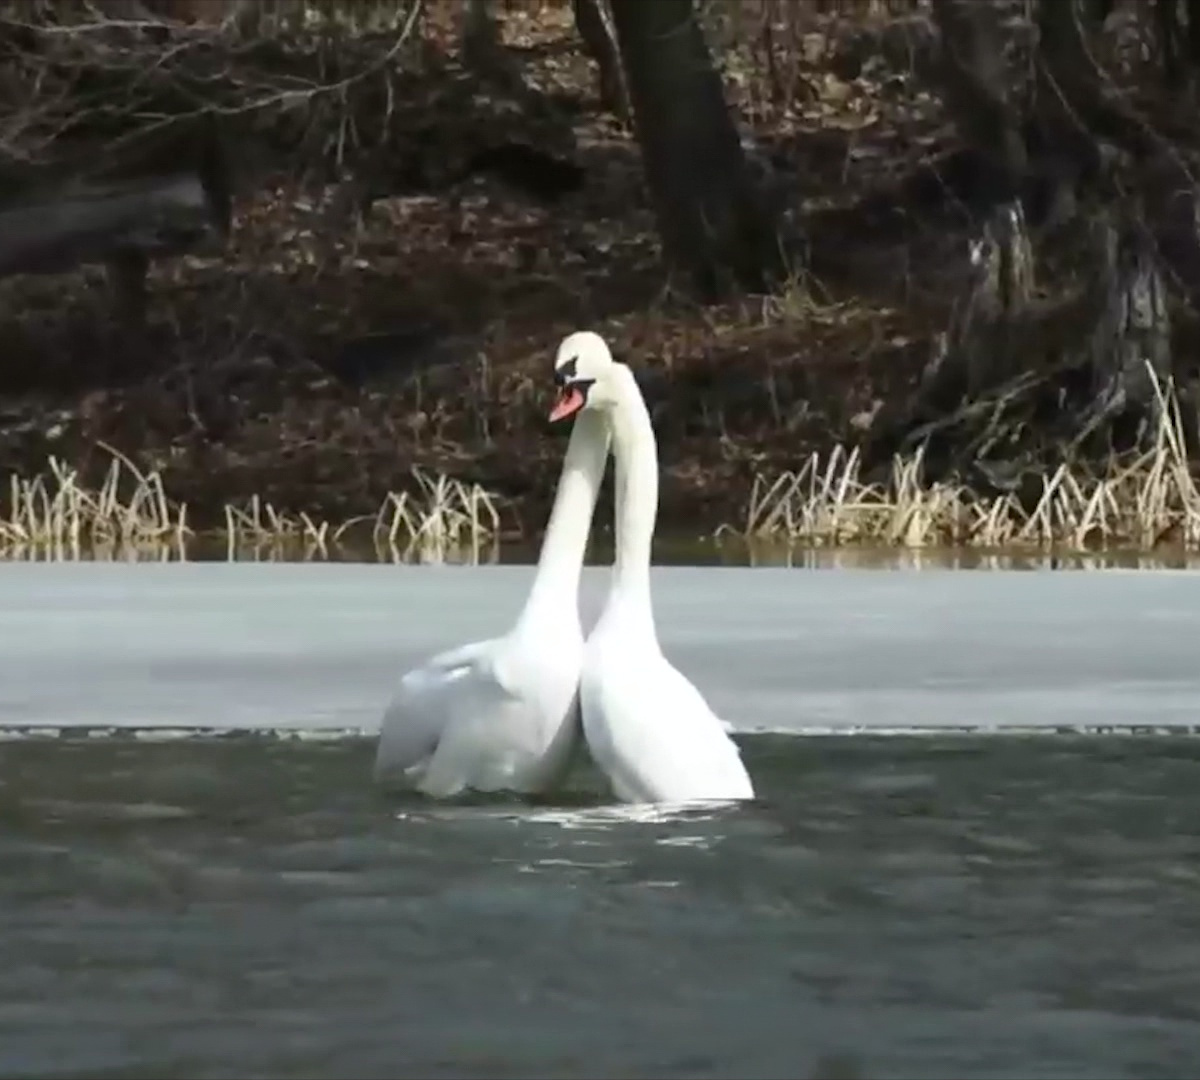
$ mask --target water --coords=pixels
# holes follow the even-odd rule
[[[488,801],[452,806],[388,800],[368,784],[372,740],[338,734],[373,731],[398,673],[435,650],[507,627],[529,584],[529,567],[430,568],[354,565],[0,564],[0,848],[0,1077],[751,1077],[1183,1077],[1200,1062],[1200,741],[1185,736],[1052,734],[1073,729],[1187,732],[1199,724],[1200,573],[665,568],[653,572],[660,636],[668,653],[743,734],[743,748],[762,799],[750,807],[649,815],[603,805],[603,785],[586,768],[553,806]],[[608,575],[592,567],[582,589],[585,620],[595,616]],[[917,730],[925,736],[835,734]]]
[[[1200,743],[1189,739],[1096,737],[748,738],[744,750],[762,796],[757,805],[636,819],[600,805],[595,776],[581,771],[560,806],[497,802],[452,807],[386,800],[364,783],[372,746],[365,740],[306,742],[240,736],[155,743],[131,738],[32,740],[4,744],[0,815],[0,1072],[4,1077],[946,1077],[1176,1078],[1193,1074],[1200,1051]]]
[[[1117,548],[1093,551],[1053,551],[1035,548],[923,547],[919,548],[873,545],[817,547],[724,534],[704,536],[658,534],[653,541],[654,566],[719,567],[780,567],[814,569],[921,569],[1018,570],[1083,569],[1200,570],[1200,552],[1175,545],[1157,545],[1153,550]],[[535,540],[511,540],[423,552],[420,548],[344,542],[317,544],[305,539],[289,538],[230,546],[226,539],[201,534],[183,543],[119,546],[82,545],[68,552],[51,548],[6,548],[0,552],[0,561],[25,564],[70,561],[101,563],[239,562],[246,563],[370,563],[424,565],[439,562],[454,565],[533,565],[537,560],[540,545]],[[610,566],[616,549],[611,534],[593,531],[587,559],[591,565]]]
[[[1200,574],[1193,571],[1016,572],[835,570],[663,567],[652,574],[660,638],[671,659],[701,687],[719,713],[741,731],[839,732],[861,730],[1060,728],[1190,728],[1199,725]],[[0,728],[91,727],[219,728],[373,732],[399,673],[440,649],[508,628],[530,585],[530,567],[427,567],[337,564],[0,564]],[[586,572],[581,600],[587,618],[594,618],[608,581],[607,570],[594,566]]]

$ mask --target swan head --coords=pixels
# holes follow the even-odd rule
[[[560,344],[555,358],[554,379],[559,394],[549,417],[551,423],[563,420],[587,408],[604,408],[612,405],[615,400],[612,391],[612,377],[617,366],[604,339],[593,331],[579,331],[569,335]]]

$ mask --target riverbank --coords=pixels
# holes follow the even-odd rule
[[[159,310],[137,355],[122,354],[87,292],[58,277],[7,282],[24,310],[64,301],[59,324],[39,335],[16,334],[5,381],[12,387],[0,399],[0,463],[28,481],[48,473],[53,456],[98,486],[116,449],[144,472],[154,472],[197,527],[223,527],[226,508],[259,499],[285,513],[340,523],[377,512],[389,493],[414,489],[412,470],[480,486],[494,497],[507,535],[539,532],[552,496],[568,431],[547,426],[553,353],[559,338],[580,325],[597,329],[638,373],[658,430],[662,471],[662,521],[668,529],[708,532],[745,523],[755,476],[773,476],[856,436],[856,427],[888,396],[905,390],[924,363],[930,329],[910,313],[799,282],[788,295],[750,298],[722,309],[701,309],[661,295],[646,209],[614,219],[583,210],[575,220],[484,193],[463,204],[476,222],[469,240],[453,240],[454,211],[436,198],[398,199],[374,208],[370,231],[317,258],[296,238],[274,251],[276,237],[309,235],[323,208],[282,187],[240,208],[228,248],[220,258],[191,258],[152,271],[151,291]],[[523,271],[511,264],[533,250],[541,265]],[[619,204],[635,197],[618,189],[610,196]],[[571,249],[593,247],[586,259]]]
[[[781,568],[811,571],[962,571],[966,572],[1049,571],[1200,571],[1200,552],[1179,547],[1163,547],[1151,552],[1121,549],[1097,552],[1060,552],[1027,550],[991,551],[968,547],[926,549],[858,546],[814,547],[774,542],[659,534],[653,543],[652,562],[655,567],[706,567]],[[531,566],[539,553],[535,542],[490,543],[475,549],[453,549],[436,555],[366,544],[329,543],[323,546],[302,539],[231,545],[224,536],[198,536],[185,542],[129,546],[81,546],[75,550],[40,547],[0,546],[0,563],[204,563],[409,564],[423,562],[459,566]],[[585,562],[586,566],[607,567],[613,562],[612,536],[593,536]]]
[[[929,194],[938,162],[955,147],[941,107],[910,72],[894,66],[840,78],[834,52],[806,46],[791,53],[793,93],[783,105],[767,103],[754,74],[727,67],[731,100],[805,229],[808,261],[779,293],[701,309],[672,293],[658,269],[653,218],[642,189],[637,148],[629,132],[600,110],[591,69],[563,17],[510,11],[504,27],[531,85],[571,107],[573,158],[585,170],[583,188],[549,205],[496,176],[475,176],[449,191],[378,198],[359,224],[336,218],[343,187],[280,175],[238,197],[225,250],[152,267],[149,325],[135,341],[114,328],[92,271],[0,282],[6,357],[0,380],[0,473],[14,478],[6,500],[10,535],[101,519],[100,532],[132,528],[166,540],[188,529],[237,537],[336,535],[344,526],[405,541],[432,531],[463,543],[538,540],[553,493],[567,431],[547,428],[552,356],[559,338],[577,327],[596,328],[637,372],[658,430],[662,473],[660,529],[670,535],[759,534],[811,543],[1096,545],[1192,542],[1199,495],[1166,427],[1156,456],[1114,464],[1107,475],[1048,474],[1040,492],[979,496],[963,487],[925,487],[917,460],[863,469],[855,452],[884,406],[908,397],[937,346],[968,265],[970,229]],[[817,22],[827,44],[838,36],[832,21]]]
[[[227,507],[258,502],[337,525],[378,511],[389,493],[413,489],[412,469],[482,487],[494,498],[505,535],[534,536],[543,526],[566,438],[546,427],[552,357],[559,337],[581,326],[597,329],[639,374],[660,435],[663,523],[669,531],[704,532],[745,523],[754,478],[797,466],[810,454],[849,441],[880,401],[908,385],[923,365],[938,317],[877,290],[917,248],[882,241],[853,208],[902,158],[876,161],[876,150],[920,159],[928,150],[904,142],[922,109],[876,97],[871,81],[840,82],[817,56],[796,72],[822,89],[816,99],[764,116],[754,86],[729,85],[744,125],[785,173],[800,207],[829,205],[831,227],[804,276],[783,294],[703,310],[671,295],[658,268],[655,230],[632,135],[599,108],[592,65],[577,46],[567,7],[508,11],[503,28],[529,82],[571,116],[573,158],[586,171],[583,189],[548,206],[500,178],[479,175],[447,192],[378,198],[360,224],[335,218],[340,186],[282,176],[238,196],[225,250],[152,266],[148,328],[135,342],[112,326],[98,271],[0,281],[5,360],[0,379],[0,471],[33,480],[56,458],[98,487],[116,449],[144,473],[154,472],[194,527],[224,527]],[[903,274],[902,292],[916,290],[916,278]],[[438,79],[458,79],[444,64]]]

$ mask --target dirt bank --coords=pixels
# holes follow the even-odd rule
[[[37,474],[53,454],[90,472],[108,465],[104,442],[162,475],[170,496],[188,504],[193,525],[219,523],[223,507],[257,494],[277,507],[336,521],[374,511],[387,491],[408,488],[413,466],[480,483],[500,496],[508,529],[540,530],[566,437],[545,424],[552,352],[560,336],[577,327],[597,328],[638,372],[659,431],[664,529],[705,531],[744,521],[752,479],[857,438],[878,404],[912,387],[941,325],[967,254],[966,234],[909,215],[897,226],[896,180],[939,151],[946,131],[938,106],[897,73],[886,96],[870,79],[840,80],[819,56],[800,60],[804,102],[768,115],[732,83],[746,130],[755,132],[799,212],[810,214],[810,268],[778,297],[750,297],[724,308],[697,309],[671,295],[657,268],[654,232],[631,136],[598,110],[592,73],[565,25],[512,18],[507,32],[535,39],[522,60],[529,81],[573,104],[575,159],[586,171],[582,189],[549,205],[492,176],[477,176],[446,192],[378,199],[361,227],[331,227],[333,184],[282,178],[236,200],[232,233],[223,252],[160,264],[151,271],[149,329],[136,341],[114,329],[100,271],[0,281],[0,331],[6,344],[0,383],[0,473]]]

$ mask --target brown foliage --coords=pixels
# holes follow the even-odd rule
[[[36,473],[51,452],[88,472],[99,439],[118,447],[190,505],[195,522],[257,492],[279,508],[338,518],[371,511],[414,465],[484,483],[508,497],[506,523],[537,527],[562,447],[541,428],[550,352],[558,335],[583,324],[602,330],[641,373],[662,438],[664,518],[674,525],[741,519],[754,475],[798,465],[813,451],[860,439],[883,403],[912,389],[960,291],[977,225],[961,143],[935,89],[936,36],[925,5],[761,0],[704,4],[704,20],[761,187],[805,242],[807,258],[780,292],[702,308],[664,292],[656,235],[630,130],[601,106],[595,67],[575,35],[570,3],[497,3],[495,14],[528,93],[521,98],[479,80],[456,62],[461,4],[228,4],[220,21],[162,1],[156,10],[166,26],[135,29],[64,4],[10,5],[0,19],[0,47],[20,52],[0,77],[8,80],[0,146],[10,188],[44,168],[62,171],[113,157],[86,147],[155,145],[152,135],[200,109],[218,109],[238,173],[230,238],[224,252],[155,265],[149,281],[149,324],[135,341],[117,331],[91,271],[0,282],[0,469]],[[479,148],[518,142],[570,157],[587,171],[584,189],[547,206],[502,177],[468,176],[466,166]],[[1176,116],[1150,108],[1134,66],[1114,66],[1138,115]],[[1045,287],[1057,272],[1053,250],[1040,254]],[[252,6],[256,30],[239,20]]]

